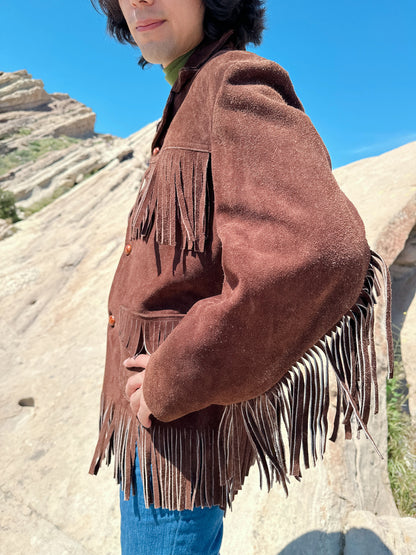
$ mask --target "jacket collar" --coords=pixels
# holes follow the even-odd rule
[[[226,33],[218,40],[214,42],[207,39],[203,40],[190,57],[185,65],[180,71],[177,79],[172,88],[164,110],[162,118],[158,124],[156,134],[152,143],[152,152],[157,147],[161,147],[167,130],[174,116],[186,95],[187,89],[186,85],[188,85],[199,70],[206,62],[222,50],[227,49],[234,48],[233,42],[231,38],[235,31],[231,30]]]
[[[228,43],[234,32],[232,29],[222,36],[219,40],[212,42],[205,39],[200,44],[195,50],[179,73],[178,77],[171,90],[176,93],[180,92],[184,86],[198,71],[206,61],[207,61],[224,47]],[[227,46],[232,48],[232,44]]]

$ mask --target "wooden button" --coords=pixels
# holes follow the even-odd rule
[[[124,251],[127,256],[130,255],[130,254],[132,250],[132,246],[131,244],[127,244],[126,246],[125,244],[125,248]]]
[[[155,147],[153,150],[153,154],[154,156],[158,154],[160,150],[160,148],[159,147]]]
[[[110,315],[108,321],[109,325],[112,327],[116,326],[115,325],[115,317],[112,315]]]

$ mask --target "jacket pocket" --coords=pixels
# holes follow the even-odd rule
[[[119,334],[121,350],[123,358],[131,357],[139,353],[152,354],[180,322],[184,315],[179,313],[173,314],[160,313],[136,312],[130,310],[121,304],[119,315]]]

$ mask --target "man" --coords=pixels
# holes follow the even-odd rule
[[[286,488],[289,474],[300,478],[301,457],[306,468],[323,455],[327,436],[328,390],[328,364],[338,383],[338,403],[331,440],[335,438],[342,411],[347,438],[351,436],[352,415],[366,434],[372,388],[376,383],[372,335],[373,309],[382,279],[389,280],[382,260],[369,250],[360,216],[336,185],[324,145],[305,114],[286,72],[274,63],[245,51],[247,42],[260,43],[265,13],[260,0],[100,0],[111,33],[123,42],[136,42],[144,58],[140,61],[161,64],[173,87],[152,145],[152,157],[128,221],[125,246],[110,293],[108,343],[98,444],[90,472],[97,472],[103,458],[115,457],[115,475],[122,486],[121,521],[123,553],[218,553],[221,541],[223,509],[230,505],[256,459],[269,487],[277,480]]]

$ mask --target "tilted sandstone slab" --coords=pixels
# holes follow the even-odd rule
[[[1,363],[0,414],[0,467],[0,494],[5,501],[1,515],[0,546],[12,546],[15,553],[77,553],[114,554],[118,552],[118,491],[110,472],[104,472],[96,479],[87,474],[98,430],[99,398],[102,379],[107,321],[107,297],[114,269],[123,250],[125,227],[128,213],[134,202],[149,155],[149,147],[155,128],[153,124],[125,140],[125,148],[133,154],[113,161],[40,212],[17,224],[17,232],[11,237],[0,242],[0,301],[2,308],[0,319],[0,357]],[[32,398],[34,407],[21,400]]]
[[[364,159],[334,170],[334,174],[340,186],[358,209],[365,223],[367,235],[370,245],[383,256],[387,264],[391,265],[403,248],[408,237],[416,222],[416,142],[412,142],[376,157]]]
[[[23,129],[31,132],[31,140],[46,136],[50,137],[64,135],[79,138],[85,138],[94,134],[95,114],[91,109],[65,94],[60,93],[48,94],[44,89],[43,81],[32,78],[25,69],[13,73],[0,72],[0,139],[7,137],[10,143],[9,148],[16,148],[21,144],[22,138],[14,135]]]
[[[96,116],[91,109],[63,93],[49,94],[45,92],[41,81],[32,79],[26,70],[16,72],[0,74],[0,153],[5,159],[29,160],[20,164],[13,162],[8,166],[9,170],[0,175],[0,188],[14,192],[19,208],[27,208],[36,203],[49,200],[55,192],[67,189],[80,182],[86,177],[103,168],[113,160],[119,160],[132,154],[127,141],[108,135],[94,134],[94,128]],[[35,97],[41,100],[35,102]]]
[[[408,408],[416,424],[416,303],[415,299],[416,285],[416,225],[412,230],[403,249],[391,267],[393,295],[392,317],[393,327],[393,333],[395,340],[395,348],[398,358],[402,358],[409,393]]]
[[[63,135],[75,138],[85,138],[93,136],[96,116],[92,110],[68,97],[54,100],[55,95],[50,95],[50,103],[37,109],[10,110],[6,112],[0,113],[0,137],[3,141],[1,147],[4,153],[24,146],[27,142],[46,137],[57,137]],[[26,131],[31,137],[23,135]]]
[[[25,70],[21,70],[13,73],[0,72],[0,112],[2,112],[19,109],[31,109],[48,104],[50,98],[44,89],[43,81],[39,80],[34,80],[30,74]]]
[[[10,171],[0,178],[0,184],[4,189],[12,191],[15,195],[18,207],[25,208],[49,196],[58,189],[63,188],[68,189],[79,183],[88,176],[98,171],[114,161],[120,161],[132,155],[133,151],[127,140],[109,136],[98,136],[79,143],[76,143],[62,150],[53,151],[49,152],[36,161],[30,162]]]
[[[416,142],[412,142],[375,158],[364,159],[335,170],[335,175],[344,191],[356,205],[366,225],[367,236],[372,247],[382,255],[391,268],[393,301],[392,312],[393,333],[395,338],[397,355],[402,358],[409,387],[409,404],[412,415],[416,418],[416,303],[415,299],[416,281]]]

